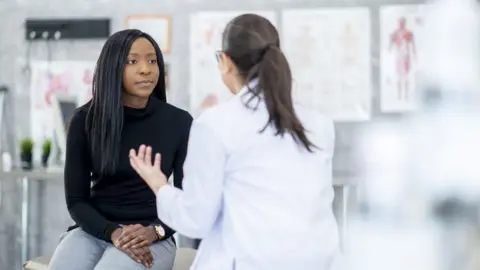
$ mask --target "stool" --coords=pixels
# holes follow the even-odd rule
[[[48,270],[48,266],[50,259],[50,257],[48,256],[40,256],[42,257],[38,257],[24,263],[23,268],[25,270]]]
[[[187,248],[177,248],[176,253],[176,255],[173,268],[172,270],[189,270],[193,262],[196,255],[196,251],[195,249]]]
[[[172,270],[189,270],[192,264],[196,254],[196,250],[188,248],[177,248],[176,255],[173,268]],[[48,265],[50,260],[50,256],[41,256],[26,262],[23,267],[24,270],[48,270]]]

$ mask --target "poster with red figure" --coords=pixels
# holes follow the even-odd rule
[[[380,9],[380,25],[381,29],[380,40],[380,66],[381,110],[384,112],[406,112],[414,110],[417,106],[417,98],[420,75],[419,71],[422,58],[421,32],[423,25],[424,10],[425,5],[402,5],[398,6],[385,6]]]

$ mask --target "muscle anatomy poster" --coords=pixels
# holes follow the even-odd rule
[[[206,109],[214,106],[230,98],[232,95],[222,81],[218,68],[218,64],[215,53],[221,49],[221,39],[223,31],[228,22],[237,16],[245,12],[240,11],[230,12],[218,12],[199,12],[191,16],[190,57],[190,110],[193,115],[197,115]],[[260,15],[268,19],[275,25],[275,12],[263,11],[254,12],[250,11],[247,13],[252,13]]]
[[[381,110],[384,112],[401,112],[414,110],[417,106],[417,91],[419,84],[419,70],[421,58],[421,40],[420,36],[423,23],[424,5],[403,5],[399,6],[385,6],[380,9],[380,56],[381,60],[380,71],[381,103]]]
[[[295,102],[314,108],[337,121],[362,121],[370,119],[371,109],[371,63],[370,44],[371,40],[370,15],[368,8],[341,8],[343,9],[287,10],[282,13],[282,44],[292,69],[294,82],[293,87]]]

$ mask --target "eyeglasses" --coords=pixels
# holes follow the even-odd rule
[[[217,62],[220,62],[221,58],[223,52],[220,50],[216,51],[215,50],[215,55]]]

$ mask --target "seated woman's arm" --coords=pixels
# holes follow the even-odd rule
[[[64,172],[65,191],[67,207],[72,219],[86,232],[100,239],[111,242],[111,235],[119,226],[119,225],[109,221],[98,212],[90,203],[91,175],[91,159],[89,153],[89,147],[86,136],[85,123],[86,114],[78,109],[70,121],[67,135],[66,150],[66,158]]]
[[[183,168],[187,153],[189,137],[193,118],[188,114],[184,122],[185,122],[184,127],[181,128],[180,136],[181,140],[180,145],[176,153],[173,166],[173,173],[174,179],[173,177],[174,186],[180,189],[182,189],[183,178],[184,176]]]
[[[183,175],[184,177],[183,170],[184,163],[187,153],[188,143],[190,131],[193,119],[190,114],[187,113],[185,119],[181,121],[182,125],[180,132],[180,143],[178,148],[176,152],[173,164],[173,182],[175,187],[182,189]],[[165,235],[164,239],[167,239],[173,235],[176,232],[159,220],[160,225],[165,229]]]

